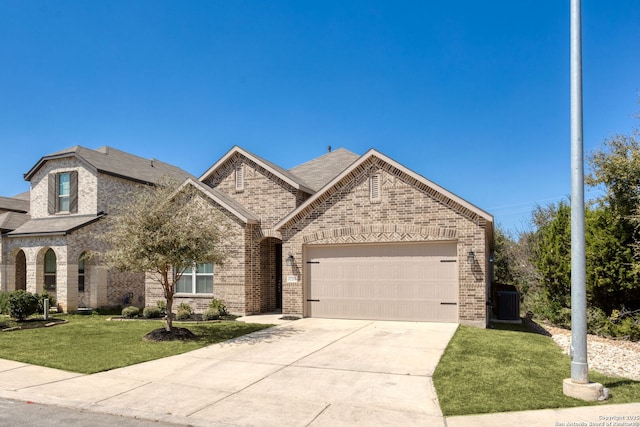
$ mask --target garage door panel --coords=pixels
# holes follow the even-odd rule
[[[308,248],[308,281],[309,316],[320,317],[401,320],[427,320],[456,322],[458,314],[457,301],[457,251],[455,242],[445,243],[368,245],[315,246]]]

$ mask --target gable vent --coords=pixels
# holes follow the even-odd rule
[[[377,202],[381,200],[381,174],[373,174],[370,178],[370,198],[372,202]]]
[[[235,169],[235,187],[236,191],[243,191],[244,189],[244,169],[243,165],[237,165]]]

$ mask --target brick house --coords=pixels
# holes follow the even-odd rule
[[[343,149],[334,150],[288,171],[239,147],[233,147],[197,180],[189,178],[189,184],[199,189],[210,205],[232,220],[237,231],[233,252],[223,266],[199,265],[183,276],[176,290],[176,303],[186,302],[199,311],[204,309],[213,296],[223,299],[234,314],[253,314],[278,310],[289,316],[457,322],[484,327],[488,321],[487,303],[492,272],[493,219],[491,215],[375,150],[360,156]],[[147,305],[152,305],[163,296],[159,285],[147,279],[145,300]]]
[[[123,196],[143,185],[153,184],[167,176],[182,181],[190,177],[188,173],[178,168],[156,160],[142,158],[108,147],[93,150],[77,146],[42,157],[24,176],[30,183],[30,192],[13,198],[0,197],[0,289],[10,291],[22,288],[33,293],[45,290],[56,295],[58,305],[65,311],[71,311],[84,307],[114,306],[131,304],[143,307],[145,291],[144,274],[124,273],[109,269],[100,263],[99,257],[84,258],[88,252],[99,253],[104,251],[104,244],[96,237],[104,230],[105,222],[100,220],[115,207]]]

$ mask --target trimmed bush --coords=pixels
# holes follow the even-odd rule
[[[192,309],[189,304],[183,302],[178,305],[178,311],[186,311],[190,313],[188,314],[192,314],[193,313]]]
[[[166,315],[166,301],[162,300],[158,300],[156,303],[157,307],[160,311],[161,315]]]
[[[152,318],[160,318],[161,316],[161,312],[160,308],[156,307],[145,307],[143,310],[143,317],[151,319]]]
[[[9,312],[10,316],[20,321],[25,319],[38,311],[38,300],[36,296],[23,290],[18,290],[11,293],[9,297],[8,304]]]
[[[214,298],[210,301],[209,305],[209,309],[216,310],[219,314],[217,315],[221,315],[223,316],[228,315],[226,304],[222,300],[215,298]]]
[[[9,292],[0,291],[0,314],[8,314],[9,312],[8,304],[9,302]]]
[[[211,320],[216,320],[220,318],[220,313],[217,309],[211,308],[207,309],[202,315],[202,320],[206,321]]]
[[[50,309],[55,307],[57,306],[57,302],[54,296],[50,295],[46,290],[43,290],[41,294],[35,294],[36,297],[38,301],[38,313],[43,314],[44,314],[44,301],[45,299],[49,299],[49,305]]]
[[[122,309],[123,308],[119,305],[115,305],[117,306],[101,306],[96,309],[96,313],[100,315],[121,315]]]
[[[182,309],[179,308],[176,315],[176,319],[179,320],[188,320],[191,316],[191,312],[190,310]]]
[[[121,313],[122,318],[134,318],[139,316],[140,312],[139,308],[134,306],[131,306],[124,308]]]

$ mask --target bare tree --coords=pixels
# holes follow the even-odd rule
[[[197,184],[189,179],[181,185],[167,180],[156,185],[144,187],[139,191],[129,194],[119,206],[116,213],[108,216],[109,228],[101,237],[111,248],[104,254],[108,265],[121,271],[144,272],[152,276],[162,287],[166,299],[167,321],[166,330],[171,332],[173,316],[172,311],[175,287],[185,270],[197,263],[210,263],[221,265],[229,252],[234,233],[231,227],[231,222],[196,189]]]

